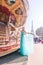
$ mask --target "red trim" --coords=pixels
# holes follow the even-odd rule
[[[0,5],[0,12],[4,13],[9,16],[10,16],[10,12],[9,9],[4,6]]]
[[[19,46],[19,44],[15,44],[17,45],[8,46],[0,48],[0,52],[6,51],[12,48],[14,48],[18,46]]]

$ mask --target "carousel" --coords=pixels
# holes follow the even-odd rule
[[[26,0],[0,0],[0,57],[6,55],[15,51],[20,48],[20,35],[24,24],[27,16],[26,10],[26,6],[27,2]]]

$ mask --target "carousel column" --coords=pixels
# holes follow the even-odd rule
[[[6,42],[7,40],[6,44],[10,42],[10,32],[11,28],[9,24],[10,22],[10,16],[9,19],[8,23],[6,27]]]
[[[7,24],[6,29],[6,38],[5,40],[6,42],[5,41],[6,45],[9,41],[9,29]]]

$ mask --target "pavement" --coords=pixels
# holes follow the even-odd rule
[[[39,44],[35,44],[34,47],[34,53],[29,56],[28,59],[28,65],[43,65],[43,44],[41,43],[37,43]]]
[[[10,54],[3,57],[0,57],[0,65],[26,65],[28,60],[28,57],[26,56],[21,56],[17,50],[16,52],[14,52]]]
[[[18,51],[15,52],[6,56],[0,58],[0,65],[43,65],[43,44],[41,43],[37,43],[39,44],[34,44],[34,53],[33,54],[29,54],[31,55],[27,57],[28,56],[21,56]]]

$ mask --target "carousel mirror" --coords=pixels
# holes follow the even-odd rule
[[[12,5],[17,1],[15,0],[5,0],[6,3],[10,5]]]
[[[22,15],[23,13],[22,9],[20,8],[19,8],[14,12],[19,15],[19,14]]]

